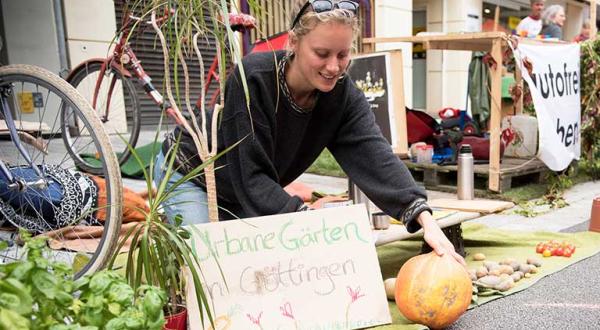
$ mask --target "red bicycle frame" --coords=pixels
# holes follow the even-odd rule
[[[141,20],[130,15],[126,14],[123,20],[123,28],[120,33],[112,53],[106,58],[93,58],[82,63],[73,70],[71,74],[78,71],[81,66],[85,66],[93,62],[101,62],[101,66],[94,90],[92,101],[93,108],[96,109],[99,92],[104,76],[110,68],[117,70],[124,76],[128,78],[133,77],[131,70],[138,79],[142,85],[146,93],[157,105],[165,110],[170,115],[177,119],[172,113],[170,104],[164,98],[158,90],[153,86],[151,77],[145,72],[139,60],[127,40],[131,30],[131,20]],[[229,22],[233,31],[238,31],[242,32],[254,28],[255,21],[253,17],[245,14],[231,14],[229,17]],[[214,78],[218,83],[220,80],[219,75],[216,73],[219,62],[218,56],[215,57],[205,79],[205,94]],[[104,114],[100,116],[102,121],[106,122],[109,114],[112,92],[116,83],[117,77],[113,75],[108,88],[108,97]],[[157,19],[157,23],[161,23],[168,19],[170,12],[165,11],[165,15]],[[210,101],[212,107],[215,103],[220,91],[216,91]],[[199,108],[203,100],[198,99],[196,104]],[[71,76],[66,79],[69,80]]]
[[[97,62],[101,62],[101,66],[95,86],[91,104],[94,109],[96,109],[100,87],[105,75],[110,68],[117,70],[124,76],[128,78],[134,77],[127,67],[131,69],[142,85],[146,93],[157,105],[161,107],[165,104],[163,96],[156,89],[153,85],[151,77],[145,72],[139,60],[127,40],[131,30],[131,22],[134,18],[133,16],[126,14],[123,20],[123,28],[120,33],[112,53],[106,58],[93,58],[86,61],[77,66],[71,73],[77,72],[80,67],[89,65],[89,63]],[[105,110],[101,116],[101,121],[106,122],[109,115],[112,93],[118,77],[113,76],[108,87],[108,97]],[[157,20],[158,23],[163,23],[169,16],[168,12]],[[67,80],[71,79],[70,75]],[[171,108],[168,104],[166,107]]]

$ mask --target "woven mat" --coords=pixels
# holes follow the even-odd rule
[[[470,269],[482,264],[472,260],[473,253],[485,253],[487,260],[500,261],[506,258],[515,258],[522,263],[529,257],[536,257],[544,263],[537,273],[530,278],[519,281],[514,288],[501,294],[478,298],[477,306],[526,289],[544,277],[600,252],[600,233],[591,232],[569,233],[534,232],[519,232],[490,228],[484,225],[472,223],[463,223],[462,227],[467,255],[466,259]],[[420,251],[422,239],[410,239],[384,245],[377,248],[382,274],[384,279],[395,277],[402,264],[411,257],[417,255]],[[542,258],[540,254],[535,254],[535,247],[538,242],[545,242],[553,239],[561,242],[565,240],[577,246],[576,252],[571,258],[559,257]],[[394,324],[377,327],[375,329],[427,329],[424,326],[412,323],[405,319],[400,313],[394,302],[389,302],[390,310]],[[472,304],[470,308],[478,307]]]

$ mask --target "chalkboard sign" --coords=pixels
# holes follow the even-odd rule
[[[348,71],[349,75],[357,86],[365,95],[370,104],[382,133],[391,145],[395,152],[399,154],[406,154],[408,147],[406,132],[406,119],[403,84],[402,55],[400,50],[360,55],[353,58],[352,63]]]
[[[349,206],[199,225],[194,226],[193,243],[200,259],[204,288],[210,298],[217,329],[355,329],[390,323],[391,319],[369,221],[364,205]],[[194,298],[187,299],[190,329],[202,329],[199,309]],[[188,291],[193,290],[193,286],[189,286]],[[205,323],[204,328],[211,326]]]

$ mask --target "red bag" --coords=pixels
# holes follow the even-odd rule
[[[489,160],[490,148],[490,139],[488,138],[473,136],[464,136],[462,140],[458,145],[458,151],[463,144],[469,144],[472,149],[473,158],[477,160]],[[504,145],[501,141],[500,146],[500,158],[504,157],[503,156],[504,150]]]
[[[421,111],[414,110],[406,108],[407,130],[407,136],[409,144],[420,142],[424,142],[433,137],[433,134],[436,132],[439,125],[436,120],[425,112]]]

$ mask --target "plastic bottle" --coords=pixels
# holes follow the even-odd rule
[[[457,195],[459,200],[470,200],[474,199],[474,161],[472,153],[472,147],[468,144],[463,144],[459,150],[458,161]]]

